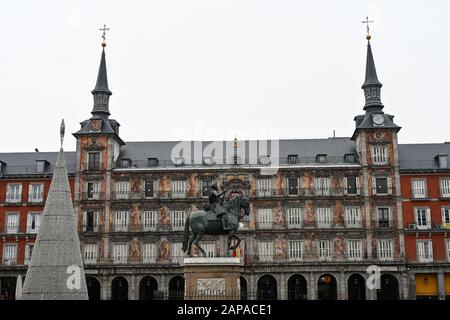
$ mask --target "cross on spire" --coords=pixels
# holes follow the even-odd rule
[[[366,24],[367,32],[367,37],[366,35],[367,40],[370,40],[371,37],[370,32],[370,25],[368,24],[373,23],[375,22],[371,20],[370,21],[367,15],[365,19],[365,20],[362,21],[362,23]]]
[[[111,28],[107,28],[105,23],[103,27],[104,28],[100,28],[99,31],[103,31],[102,36],[103,40],[102,45],[104,48],[106,45],[106,31],[109,31],[110,29]]]

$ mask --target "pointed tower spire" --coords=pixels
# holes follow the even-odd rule
[[[102,117],[107,117],[110,115],[109,110],[109,98],[112,94],[108,87],[107,73],[105,53],[106,41],[105,34],[106,30],[110,30],[106,26],[99,30],[103,31],[102,39],[103,37],[102,45],[103,49],[102,50],[101,58],[96,85],[92,92],[94,99],[94,105],[93,109],[91,113],[95,116],[96,115]]]
[[[381,101],[380,94],[382,85],[378,79],[373,56],[370,42],[371,38],[369,27],[369,23],[374,22],[368,20],[366,16],[366,20],[362,22],[367,24],[367,33],[366,38],[368,42],[367,47],[366,69],[365,80],[364,84],[362,86],[365,96],[365,103],[364,110],[369,111],[381,111],[384,107]]]
[[[42,217],[42,222],[35,243],[30,263],[26,275],[21,299],[26,300],[87,300],[88,296],[80,247],[70,189],[64,154],[62,147],[61,148],[55,166],[50,188]],[[63,124],[60,130],[61,136],[63,136]]]

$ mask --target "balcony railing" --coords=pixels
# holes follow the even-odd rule
[[[357,196],[361,193],[350,191],[345,188],[288,188],[284,189],[278,188],[271,188],[269,189],[256,189],[256,197],[259,198],[275,197],[298,196],[302,196],[306,197],[311,196]]]
[[[30,204],[34,204],[36,203],[40,204],[45,202],[44,199],[44,195],[42,191],[41,193],[31,194],[29,194],[28,201]]]
[[[2,265],[5,266],[16,266],[17,264],[17,258],[4,258],[2,262]]]
[[[82,199],[85,200],[91,200],[95,201],[96,200],[103,200],[104,198],[104,193],[100,192],[95,193],[91,192],[83,192],[82,195]]]

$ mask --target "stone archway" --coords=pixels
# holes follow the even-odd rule
[[[380,280],[380,289],[377,290],[377,300],[399,300],[399,288],[398,281],[396,277],[390,274],[382,274]]]
[[[297,274],[291,276],[288,281],[288,300],[307,300],[307,283],[306,278],[301,275]]]
[[[88,293],[89,300],[101,300],[101,285],[99,281],[96,278],[88,276],[87,278],[86,276],[86,282]]]
[[[17,277],[0,277],[0,300],[15,300],[15,294],[17,279]]]
[[[176,276],[172,278],[171,278],[169,282],[169,294],[168,296],[169,300],[183,300],[184,298],[185,283],[185,279],[181,276]]]
[[[111,299],[114,300],[128,300],[128,296],[129,288],[128,282],[124,277],[120,276],[117,277],[112,280],[111,291]]]
[[[366,292],[365,279],[359,274],[352,274],[348,279],[347,283],[348,285],[348,300],[366,300]]]
[[[157,280],[153,277],[149,276],[145,276],[147,277],[142,278],[139,284],[139,300],[153,300],[155,297],[155,293],[158,289],[158,285]]]
[[[318,300],[337,300],[337,282],[334,276],[330,274],[325,274],[321,276],[320,276],[317,282],[318,284]]]
[[[240,279],[240,299],[243,300],[247,300],[248,298],[248,291],[247,282],[245,278],[241,276]]]
[[[257,285],[258,295],[258,300],[277,300],[277,282],[275,278],[270,275],[266,275],[261,277],[258,281]]]

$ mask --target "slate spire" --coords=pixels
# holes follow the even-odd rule
[[[102,42],[102,48],[103,46],[101,57],[98,73],[96,85],[92,92],[94,99],[94,106],[92,112],[91,112],[94,116],[107,117],[110,115],[109,110],[109,98],[112,94],[108,87],[107,72],[106,64],[105,51],[106,42]]]
[[[373,56],[370,42],[371,36],[368,34],[366,38],[368,39],[367,49],[366,68],[365,81],[361,88],[364,90],[365,98],[365,103],[364,110],[369,112],[374,111],[381,111],[384,107],[381,101],[380,94],[382,85],[378,79]]]
[[[41,225],[35,243],[29,266],[26,275],[21,299],[26,300],[87,300],[88,296],[78,234],[76,226],[76,217],[72,202],[67,170],[63,148],[61,147],[55,166],[50,188],[41,219]],[[63,123],[61,129],[61,135],[64,135]]]

